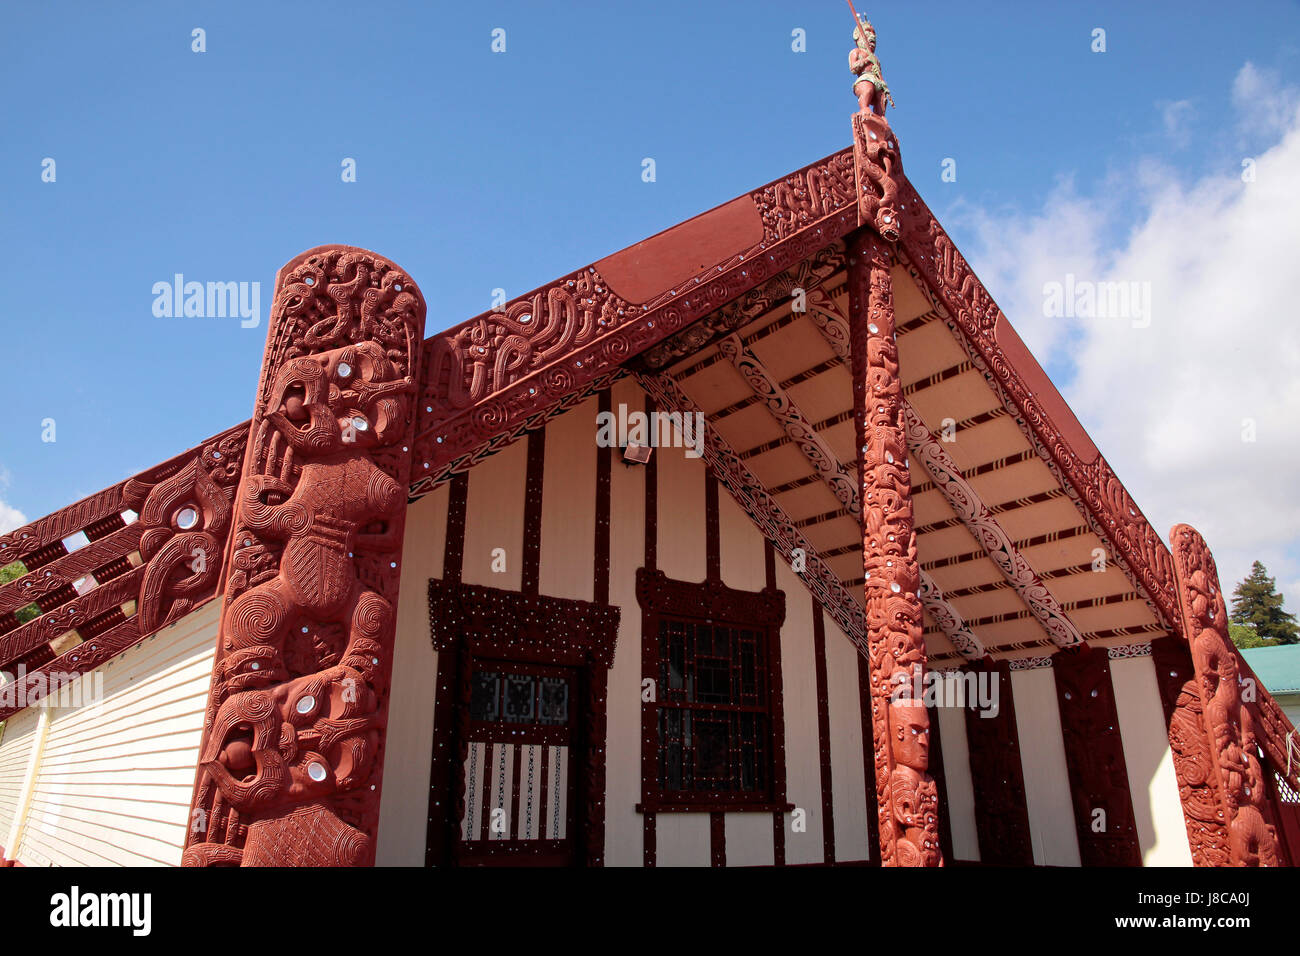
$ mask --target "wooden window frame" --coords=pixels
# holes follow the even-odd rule
[[[713,578],[700,582],[684,582],[668,578],[663,572],[643,567],[637,571],[637,596],[642,612],[642,799],[635,809],[642,813],[677,812],[788,812],[794,808],[787,802],[780,643],[781,630],[785,617],[785,594],[773,587],[754,592],[732,589]],[[663,707],[658,682],[660,674],[659,633],[664,620],[682,620],[754,630],[765,636],[767,655],[766,686],[769,744],[767,748],[769,785],[763,792],[688,792],[664,791],[659,771],[659,716]],[[646,687],[655,687],[654,700],[646,700]]]

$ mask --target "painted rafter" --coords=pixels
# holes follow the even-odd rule
[[[989,656],[985,646],[970,628],[961,615],[946,599],[941,589],[929,574],[923,568],[920,572],[920,587],[917,593],[924,607],[953,646],[963,657],[972,660],[979,660]]]
[[[718,341],[719,351],[734,365],[757,396],[761,398],[772,415],[785,430],[788,438],[799,448],[836,497],[843,502],[850,515],[859,514],[859,497],[855,481],[793,401],[754,353],[744,345],[738,334],[733,334]],[[965,623],[961,615],[944,597],[942,591],[930,575],[922,571],[918,596],[941,630],[963,657],[977,661],[987,655],[984,645]],[[816,312],[819,307],[812,299],[831,301],[820,288],[810,293],[810,311]]]
[[[866,654],[866,627],[864,611],[841,581],[772,496],[745,465],[738,455],[716,430],[706,428],[704,433],[703,456],[711,470],[795,574],[802,580],[861,653]],[[637,382],[662,408],[693,414],[700,410],[674,380],[665,374],[638,373]],[[804,570],[795,570],[793,556],[802,553]]]
[[[993,509],[989,508],[970,485],[947,453],[926,427],[909,403],[904,400],[904,417],[907,427],[909,450],[922,462],[958,517],[997,566],[1053,641],[1060,646],[1070,646],[1084,641],[1081,633],[1029,565],[1013,541],[996,520]],[[822,293],[809,296],[810,314],[829,345],[842,358],[846,357],[849,331],[847,319],[829,296]]]
[[[911,453],[927,470],[953,509],[1037,619],[1054,643],[1062,648],[1085,642],[1081,633],[970,484],[965,480],[951,457],[909,404],[905,403],[903,413]]]
[[[756,396],[762,400],[772,416],[783,428],[788,438],[803,453],[818,475],[851,515],[857,515],[860,509],[855,480],[788,394],[753,352],[744,345],[736,333],[718,341],[719,351],[732,363]]]

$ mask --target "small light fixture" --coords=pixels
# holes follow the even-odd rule
[[[638,464],[643,465],[648,463],[653,449],[649,446],[643,445],[636,443],[628,443],[623,450],[623,455],[624,463],[628,465]]]

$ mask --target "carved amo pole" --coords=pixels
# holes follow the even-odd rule
[[[375,254],[348,246],[321,246],[294,259],[278,273],[267,344],[223,573],[223,607],[186,847],[184,865],[370,865],[374,858],[401,553],[426,304],[408,275]]]
[[[855,425],[858,442],[868,650],[881,857],[883,865],[942,865],[938,836],[937,787],[928,773],[929,719],[922,701],[913,698],[914,680],[925,664],[917,556],[902,408],[890,275],[891,254],[887,243],[865,228],[849,239],[849,281]]]
[[[1201,704],[1200,724],[1208,749],[1210,766],[1205,790],[1212,790],[1222,810],[1219,819],[1226,827],[1228,864],[1236,866],[1275,866],[1279,863],[1275,830],[1266,823],[1267,786],[1257,754],[1257,744],[1249,709],[1243,705],[1235,650],[1229,638],[1226,609],[1215,562],[1203,537],[1190,526],[1181,524],[1172,529],[1170,535],[1183,636],[1188,643]],[[1187,706],[1186,695],[1179,697],[1179,706]]]
[[[938,790],[929,772],[929,718],[922,700],[914,698],[924,672],[923,620],[904,419],[904,403],[896,343],[891,273],[893,254],[890,243],[899,239],[901,224],[895,202],[902,170],[895,137],[883,114],[889,95],[875,53],[875,33],[868,22],[859,21],[854,33],[856,47],[849,60],[861,109],[853,118],[859,230],[848,238],[850,344],[860,488],[860,516],[864,565],[870,697],[882,865],[942,866],[938,829]]]

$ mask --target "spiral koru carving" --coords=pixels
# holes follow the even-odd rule
[[[373,861],[392,645],[425,304],[414,282],[395,266],[364,250],[330,245],[297,257],[279,273],[259,393],[242,475],[230,515],[199,476],[177,477],[183,490],[154,489],[161,509],[188,495],[204,503],[204,526],[229,519],[233,529],[225,568],[222,619],[184,864],[190,865],[367,865]],[[189,536],[178,535],[162,547],[186,548]]]

